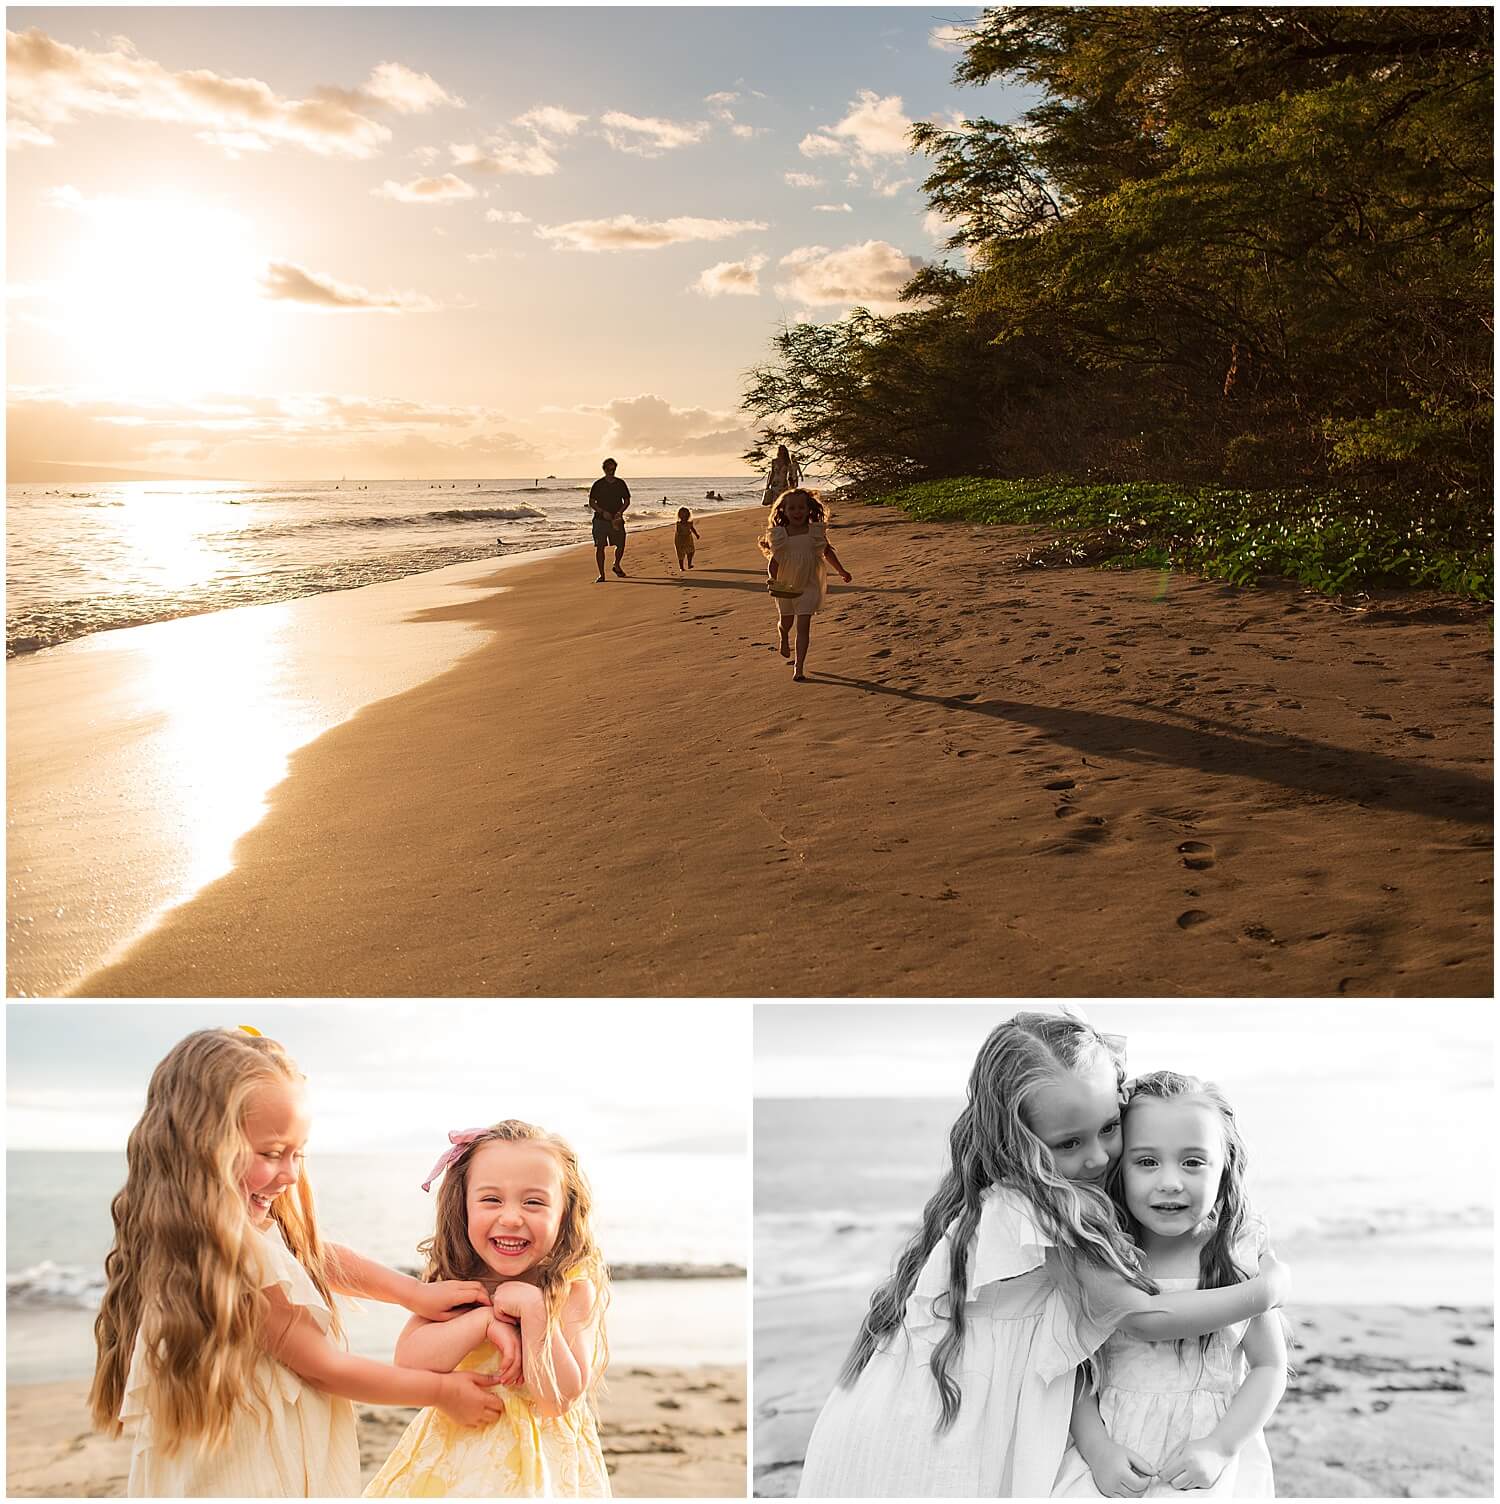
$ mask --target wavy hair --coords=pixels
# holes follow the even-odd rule
[[[467,1190],[469,1170],[477,1150],[490,1143],[537,1143],[553,1154],[560,1168],[564,1202],[557,1238],[551,1250],[531,1267],[543,1296],[546,1313],[545,1339],[537,1360],[550,1382],[555,1380],[551,1359],[551,1341],[559,1323],[570,1283],[585,1276],[594,1284],[597,1318],[589,1390],[595,1389],[608,1363],[608,1346],[603,1316],[609,1300],[609,1272],[592,1230],[592,1190],[570,1145],[560,1137],[521,1120],[504,1120],[491,1126],[447,1166],[437,1197],[435,1234],[418,1246],[427,1261],[424,1280],[478,1280],[492,1291],[501,1281],[474,1247],[468,1233]]]
[[[950,1166],[924,1210],[920,1228],[900,1254],[892,1277],[873,1293],[865,1319],[840,1374],[840,1384],[852,1385],[882,1341],[901,1326],[904,1310],[926,1260],[946,1233],[950,1245],[945,1333],[934,1348],[929,1364],[940,1400],[940,1429],[949,1428],[958,1415],[962,1396],[952,1370],[962,1352],[966,1331],[964,1310],[970,1254],[986,1191],[995,1186],[1011,1187],[1026,1198],[1043,1229],[1058,1244],[1092,1267],[1118,1275],[1135,1287],[1155,1295],[1157,1286],[1142,1272],[1139,1252],[1126,1235],[1107,1194],[1095,1185],[1073,1183],[1056,1172],[1050,1151],[1027,1121],[1033,1097],[1064,1074],[1079,1074],[1107,1061],[1123,1087],[1123,1063],[1090,1025],[1072,1016],[1020,1012],[993,1030],[981,1048],[969,1076],[967,1104],[949,1131]]]
[[[127,1181],[111,1204],[115,1238],[105,1261],[106,1288],[94,1326],[97,1358],[89,1400],[94,1425],[113,1436],[121,1432],[120,1411],[137,1337],[141,1338],[153,1393],[151,1415],[153,1440],[169,1456],[190,1440],[212,1449],[226,1442],[236,1408],[266,1399],[258,1368],[263,1352],[259,1339],[269,1304],[259,1285],[261,1267],[242,1183],[252,1153],[243,1125],[256,1090],[268,1085],[302,1082],[301,1074],[277,1041],[230,1029],[206,1029],[187,1036],[157,1066],[148,1085],[146,1108],[127,1139]],[[300,1166],[297,1182],[274,1200],[271,1212],[292,1252],[336,1315],[306,1167]]]

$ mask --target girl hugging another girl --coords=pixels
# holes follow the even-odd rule
[[[1020,1012],[993,1031],[979,1052],[968,1082],[968,1103],[950,1131],[950,1165],[889,1281],[876,1291],[835,1389],[810,1438],[800,1491],[803,1497],[1046,1497],[1059,1479],[1072,1427],[1097,1458],[1104,1454],[1079,1396],[1093,1356],[1116,1332],[1145,1343],[1184,1344],[1259,1318],[1285,1300],[1289,1282],[1285,1268],[1263,1252],[1257,1274],[1207,1289],[1179,1276],[1176,1258],[1159,1269],[1129,1236],[1105,1185],[1122,1154],[1123,1044],[1071,1016]],[[1254,1415],[1247,1408],[1218,1439],[1228,1448]],[[1104,1418],[1093,1422],[1102,1431],[1118,1413],[1101,1393]],[[1182,1455],[1179,1466],[1212,1466],[1206,1457]],[[1187,1215],[1162,1199],[1160,1214]],[[1140,1458],[1149,1476],[1159,1460]]]
[[[591,1400],[608,1361],[603,1315],[608,1293],[607,1271],[591,1229],[591,1191],[572,1151],[560,1138],[523,1122],[508,1120],[489,1127],[455,1132],[423,1189],[442,1173],[434,1236],[422,1245],[429,1282],[479,1281],[485,1293],[485,1305],[441,1324],[415,1315],[398,1340],[395,1357],[402,1367],[499,1376],[503,1414],[478,1428],[460,1427],[439,1409],[426,1409],[413,1421],[366,1492],[366,1497],[608,1497],[610,1491]]]
[[[504,1408],[491,1376],[404,1370],[352,1356],[344,1348],[333,1296],[341,1293],[401,1303],[424,1321],[440,1324],[489,1295],[483,1284],[465,1279],[424,1284],[320,1238],[303,1155],[310,1128],[300,1073],[279,1045],[251,1030],[205,1029],[173,1047],[151,1076],[145,1111],[127,1139],[127,1182],[112,1203],[115,1237],[106,1261],[106,1288],[95,1325],[97,1364],[89,1400],[95,1425],[110,1435],[131,1434],[130,1496],[337,1496],[357,1493],[360,1472],[353,1402],[438,1406],[458,1425],[472,1425]]]

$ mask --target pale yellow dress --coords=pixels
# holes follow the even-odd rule
[[[268,1355],[261,1358],[256,1368],[268,1409],[247,1402],[234,1414],[228,1443],[210,1452],[190,1441],[169,1457],[156,1446],[152,1430],[153,1384],[143,1338],[138,1334],[120,1412],[121,1423],[133,1440],[127,1495],[134,1497],[349,1497],[358,1494],[360,1472],[354,1408],[349,1400],[325,1395]],[[331,1311],[273,1223],[267,1230],[251,1232],[260,1264],[259,1287],[278,1286],[290,1303],[308,1311],[325,1333],[331,1332]]]
[[[365,1491],[365,1497],[574,1498],[609,1498],[610,1488],[594,1415],[586,1398],[578,1400],[564,1416],[551,1419],[537,1414],[528,1390],[523,1387],[493,1389],[505,1402],[505,1412],[481,1426],[463,1426],[436,1408],[424,1409],[404,1432],[395,1449]],[[454,1371],[495,1372],[500,1353],[487,1341],[464,1357]]]

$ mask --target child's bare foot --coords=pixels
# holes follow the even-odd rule
[[[606,578],[604,574],[600,573],[596,578],[596,583],[602,583],[606,582]]]
[[[618,565],[614,565],[612,571],[614,574],[622,578],[626,577],[625,571]]]
[[[807,676],[799,669],[794,672],[792,677],[794,682],[807,682]]]
[[[786,638],[782,638],[779,644],[779,653],[785,659],[790,660],[792,656],[792,652],[790,644]]]

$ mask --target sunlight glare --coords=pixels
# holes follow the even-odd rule
[[[243,387],[267,344],[269,319],[258,281],[263,259],[255,251],[252,226],[244,217],[223,207],[164,198],[147,200],[108,198],[85,202],[79,232],[65,254],[60,275],[64,331],[88,373],[89,382],[134,395],[190,394]]]

